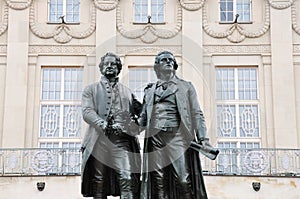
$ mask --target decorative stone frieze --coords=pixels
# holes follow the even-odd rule
[[[300,54],[300,44],[294,44],[293,47],[293,52],[295,53]]]
[[[31,4],[32,2],[32,0],[6,0],[7,5],[12,9],[19,10],[27,9]]]
[[[204,51],[205,53],[210,54],[234,54],[266,54],[271,53],[271,46],[269,45],[237,45],[239,46],[233,45],[206,45],[202,47],[204,48]]]
[[[9,13],[8,10],[8,6],[6,5],[4,5],[3,14],[3,16],[1,16],[3,20],[3,21],[0,22],[0,37],[5,31],[6,33],[6,31],[8,27],[8,17]]]
[[[179,2],[182,7],[183,8],[190,11],[194,11],[198,10],[202,8],[206,0],[179,0]]]
[[[7,50],[7,45],[0,45],[0,53],[2,54],[6,54]]]
[[[128,46],[121,46],[117,47],[117,53],[120,54],[124,55],[139,54],[144,54],[142,55],[148,54],[155,55],[159,52],[166,50],[167,50],[175,54],[181,54],[182,52],[182,50],[180,46],[143,46],[138,47]]]
[[[29,54],[35,54],[56,55],[54,54],[63,55],[82,55],[95,54],[95,46],[93,45],[85,45],[87,46],[79,45],[63,45],[65,46],[57,45],[30,45],[29,48]]]
[[[274,0],[268,0],[269,3],[272,8],[277,9],[284,9],[289,8],[293,3],[294,5],[295,0],[284,0],[286,1],[282,0],[278,1]]]
[[[115,9],[119,2],[119,0],[94,0],[95,7],[103,11],[109,11]]]
[[[117,24],[117,28],[120,33],[125,37],[129,39],[138,39],[138,38],[143,42],[149,44],[153,43],[159,39],[160,38],[165,39],[169,39],[175,36],[180,32],[182,25],[182,11],[181,7],[177,4],[177,19],[176,23],[168,25],[164,25],[164,29],[160,28],[158,28],[153,24],[149,23],[144,25],[145,26],[138,26],[139,28],[136,26],[132,24],[127,24],[122,21],[121,16],[121,9],[118,5],[117,8],[117,18],[116,16]]]
[[[45,39],[53,38],[57,43],[66,43],[70,42],[72,38],[81,39],[87,38],[88,37],[95,31],[96,27],[96,10],[94,6],[92,7],[91,16],[91,20],[89,24],[72,25],[64,24],[63,23],[55,25],[51,25],[44,23],[37,23],[35,14],[34,5],[32,4],[30,8],[30,17],[29,22],[30,28],[33,34],[40,38]]]
[[[251,28],[246,28],[246,26],[254,27],[250,25],[243,25],[238,23],[234,23],[228,26],[226,26],[226,29],[217,31],[214,27],[214,25],[209,24],[208,20],[208,16],[207,12],[205,8],[203,10],[203,29],[205,33],[214,38],[225,38],[229,40],[230,42],[235,43],[239,43],[243,41],[247,38],[256,38],[260,37],[266,33],[269,30],[270,26],[270,8],[267,1],[266,0],[265,11],[265,21],[263,25],[260,29],[255,31],[251,30],[246,30]]]

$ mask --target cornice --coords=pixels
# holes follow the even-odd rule
[[[21,10],[26,9],[30,6],[33,0],[6,0],[6,2],[9,8],[17,10]]]
[[[270,8],[267,1],[266,0],[265,7],[265,21],[263,25],[260,29],[256,31],[252,31],[248,30],[245,26],[251,26],[249,25],[243,25],[238,23],[234,23],[230,25],[226,26],[227,28],[222,31],[218,31],[214,29],[213,25],[208,24],[208,17],[207,12],[205,7],[203,10],[203,29],[205,33],[214,38],[219,38],[217,39],[225,38],[229,40],[230,42],[235,43],[239,43],[243,41],[247,38],[256,38],[260,37],[266,33],[269,30],[270,26]],[[225,24],[221,25],[225,26]]]
[[[184,8],[186,10],[191,11],[195,11],[201,9],[203,7],[206,0],[179,0],[179,2],[182,8]]]
[[[267,0],[271,7],[275,9],[284,9],[288,8],[294,4],[295,0],[288,0],[284,1],[284,0],[278,2],[275,0],[276,1],[272,0]]]
[[[72,25],[64,24],[51,25],[44,23],[36,23],[34,6],[33,3],[30,7],[30,11],[29,22],[30,28],[33,34],[40,38],[45,39],[53,38],[57,43],[66,43],[70,42],[72,38],[81,39],[87,38],[89,36],[95,31],[96,27],[96,10],[94,6],[92,7],[91,20],[89,24]]]
[[[9,13],[8,10],[8,6],[6,5],[4,5],[3,14],[3,18],[2,16],[3,21],[1,21],[0,26],[0,37],[5,31],[6,33],[6,31],[8,27],[8,17]]]
[[[144,25],[135,25],[128,23],[124,23],[121,18],[121,10],[120,6],[117,6],[117,13],[116,20],[117,28],[121,35],[122,35],[126,38],[131,39],[139,39],[143,42],[149,44],[153,43],[159,39],[159,38],[164,39],[169,39],[177,35],[180,31],[182,27],[182,11],[181,7],[177,4],[177,19],[176,23],[168,25],[164,25],[164,29],[158,28],[153,24],[149,23]],[[139,27],[141,28],[136,28]]]
[[[94,0],[94,4],[96,8],[101,10],[104,11],[108,11],[112,10],[116,8],[119,2],[119,0]]]

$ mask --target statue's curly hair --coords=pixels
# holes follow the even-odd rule
[[[119,56],[111,52],[107,52],[104,56],[101,57],[101,60],[99,64],[100,71],[102,71],[104,64],[104,59],[107,57],[115,57],[116,62],[118,70],[119,71],[118,74],[120,73],[122,69],[122,65],[121,60]]]

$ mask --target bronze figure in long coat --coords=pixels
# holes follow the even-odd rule
[[[154,68],[159,80],[155,83],[150,84],[146,87],[145,92],[142,112],[139,119],[139,124],[146,127],[146,133],[144,145],[144,150],[143,173],[141,195],[141,199],[207,199],[206,191],[202,174],[199,153],[189,148],[191,141],[197,141],[198,143],[207,142],[206,133],[206,128],[204,116],[197,99],[197,95],[194,87],[191,83],[179,78],[174,74],[178,66],[172,53],[165,51],[157,55]],[[161,67],[165,67],[165,74],[171,75],[168,78],[162,78]],[[160,89],[160,85],[167,85],[164,88]],[[168,73],[170,69],[172,73]]]
[[[84,90],[82,97],[82,112],[84,121],[89,125],[82,143],[82,186],[81,191],[84,197],[93,197],[97,199],[107,198],[108,195],[116,196],[121,195],[121,198],[138,198],[140,185],[140,164],[141,164],[138,140],[136,136],[137,132],[132,132],[137,128],[127,128],[132,121],[128,118],[136,115],[139,113],[141,105],[132,93],[130,89],[118,82],[117,76],[121,69],[121,63],[119,57],[111,53],[107,53],[101,60],[99,67],[103,75],[100,81],[87,86]],[[118,70],[113,79],[111,79],[112,73],[117,64]],[[124,113],[127,117],[123,118]]]

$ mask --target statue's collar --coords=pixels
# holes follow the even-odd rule
[[[103,76],[101,77],[101,81],[103,81],[111,84],[115,84],[119,82],[119,77],[117,77],[113,80],[115,81],[110,81],[107,77]]]

